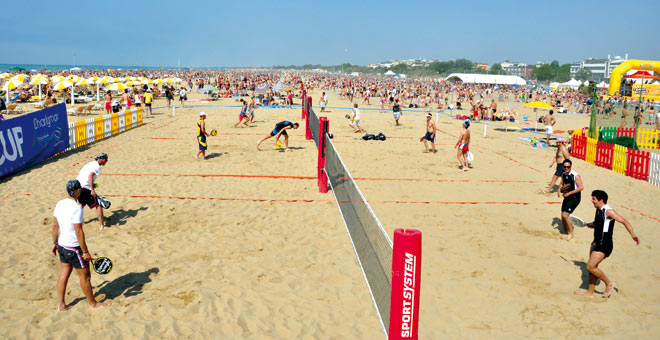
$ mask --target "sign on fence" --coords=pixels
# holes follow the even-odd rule
[[[66,150],[69,146],[69,140],[66,108],[64,104],[59,104],[39,111],[20,116],[7,120],[0,121],[0,144],[2,148],[0,156],[0,178],[22,170],[42,161],[55,154]]]

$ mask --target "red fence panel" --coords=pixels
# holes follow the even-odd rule
[[[632,177],[636,179],[648,181],[649,173],[649,168],[650,156],[649,152],[637,150],[629,149],[627,157],[627,165],[626,176]]]
[[[634,138],[635,134],[635,129],[633,128],[617,128],[617,137],[622,136],[633,138]]]
[[[613,165],[614,145],[615,144],[598,141],[597,146],[595,164],[600,167],[606,168],[611,170]]]
[[[585,160],[587,147],[587,137],[584,135],[573,135],[571,150],[571,155],[575,158],[583,160]]]

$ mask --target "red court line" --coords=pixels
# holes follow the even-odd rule
[[[156,130],[164,127],[170,124],[179,120],[181,118],[179,117],[166,123],[157,127],[155,127],[151,130]]]
[[[196,139],[196,136],[195,135],[191,135],[191,137],[187,138],[166,137],[146,137],[142,139],[161,140],[192,140]],[[232,139],[225,139],[212,137],[208,137],[210,139],[215,140],[217,141],[218,140],[227,141]]]
[[[68,168],[70,168],[77,165],[81,163],[86,160],[83,159],[83,160],[77,162],[67,167]],[[103,152],[104,152],[111,149],[116,147],[116,145],[114,145],[110,147],[103,150],[100,151]],[[93,159],[96,156],[92,156],[88,157]]]
[[[13,193],[9,193],[11,194],[8,194],[5,196],[1,198],[0,197],[0,201],[4,200],[8,198],[13,195]]]
[[[169,177],[217,177],[240,178],[263,178],[286,179],[317,179],[317,176],[303,176],[281,175],[256,175],[234,174],[166,174],[146,173],[142,174],[138,173],[103,173],[103,176],[146,176]],[[357,177],[353,180],[374,181],[410,181],[433,182],[470,182],[493,183],[539,183],[539,181],[521,180],[494,180],[448,179],[427,179],[405,178],[371,178]],[[339,179],[347,180],[350,178],[344,177]],[[67,173],[74,176],[77,173]]]
[[[308,203],[315,202],[334,202],[334,199],[292,199],[270,198],[251,198],[229,197],[188,196],[151,195],[116,194],[103,194],[107,197],[151,198],[174,199],[209,200],[238,201],[273,202],[304,202]],[[434,204],[457,205],[477,205],[481,204],[492,205],[531,205],[535,202],[510,202],[488,201],[484,202],[478,201],[413,201],[391,200],[370,200],[367,202],[380,203],[415,204]],[[341,200],[338,202],[362,202],[362,200]],[[538,204],[559,204],[562,202],[540,202]],[[26,193],[21,193],[18,195],[31,196],[38,194]],[[50,193],[46,195],[64,196],[64,194]]]
[[[524,166],[537,172],[543,174],[543,172],[533,167],[518,161],[510,157],[509,157],[497,152],[492,152],[495,154],[510,160],[520,165]],[[445,134],[456,137],[457,138],[458,136],[449,133],[443,130],[439,129],[436,129],[439,131]],[[485,150],[490,151],[489,149],[485,147],[480,145],[476,145],[476,146]]]
[[[640,211],[630,208],[627,207],[622,205],[622,207],[629,210],[637,213],[653,220],[660,222],[660,219],[650,216]]]

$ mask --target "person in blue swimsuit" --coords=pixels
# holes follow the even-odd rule
[[[200,153],[202,155],[202,159],[205,160],[205,151],[207,150],[207,146],[206,137],[210,135],[205,131],[205,126],[206,112],[200,112],[200,118],[197,123],[197,138],[199,150],[195,157],[198,161]]]
[[[299,126],[298,122],[282,121],[275,125],[274,129],[257,143],[257,150],[262,151],[259,147],[261,143],[268,139],[272,137],[276,137],[276,145],[282,135],[284,137],[284,145],[286,151],[292,151],[288,147],[288,135],[286,130],[291,129],[297,129]]]
[[[241,104],[242,102],[242,107],[240,112],[239,115],[239,119],[237,123],[235,123],[234,127],[236,127],[240,124],[243,119],[245,119],[245,121],[242,125],[247,126],[248,122],[250,122],[250,120],[248,116],[248,106],[247,102],[243,99],[240,100]]]

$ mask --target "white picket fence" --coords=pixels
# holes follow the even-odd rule
[[[658,186],[660,186],[660,154],[654,153],[650,153],[649,170],[649,177],[648,181],[652,184]]]

